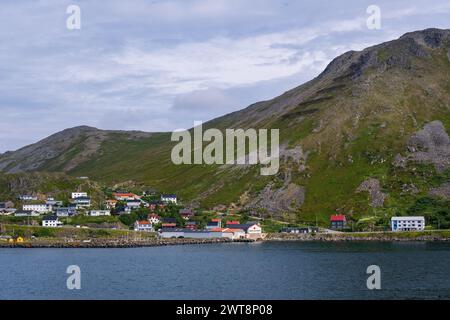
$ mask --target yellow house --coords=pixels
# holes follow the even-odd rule
[[[19,236],[15,238],[15,241],[18,243],[23,243],[24,242],[24,238]]]

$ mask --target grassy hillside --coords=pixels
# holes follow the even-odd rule
[[[41,162],[39,166],[29,170],[46,171],[63,171],[72,176],[85,176],[108,185],[130,181],[138,185],[154,187],[160,191],[178,193],[181,198],[206,208],[221,205],[289,221],[327,224],[330,215],[338,212],[353,215],[355,220],[365,217],[367,223],[377,222],[394,214],[408,214],[419,209],[445,224],[450,199],[429,194],[433,190],[450,181],[450,169],[445,159],[450,159],[450,153],[440,155],[444,170],[436,170],[436,163],[414,160],[418,150],[411,152],[408,146],[412,137],[434,121],[442,122],[448,139],[450,127],[450,30],[429,30],[408,34],[399,39],[357,52],[349,52],[335,59],[319,77],[272,100],[257,103],[243,110],[210,121],[203,127],[228,128],[280,128],[282,149],[280,173],[273,177],[261,177],[257,166],[249,167],[173,165],[169,157],[173,146],[168,133],[131,135],[121,132],[99,132],[90,130],[76,135],[60,154]],[[21,168],[23,161],[16,153],[0,156],[0,168]],[[393,163],[399,156],[407,158],[401,168]],[[97,142],[90,152],[85,152],[88,140]]]

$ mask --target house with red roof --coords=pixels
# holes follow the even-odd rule
[[[330,228],[334,230],[344,229],[347,225],[347,223],[345,215],[339,214],[335,214],[337,215],[332,215],[330,218]]]
[[[152,232],[154,231],[153,226],[149,221],[145,220],[141,221],[136,221],[134,225],[134,229],[135,231]]]
[[[207,223],[206,229],[208,230],[212,229],[221,228],[221,219],[212,219],[211,221]]]
[[[113,196],[116,200],[121,201],[125,201],[129,200],[130,201],[139,199],[141,198],[137,195],[133,193],[121,193],[115,192],[117,193],[113,193]]]

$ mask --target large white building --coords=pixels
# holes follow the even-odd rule
[[[392,231],[423,231],[425,227],[425,218],[422,216],[410,216],[408,217],[392,217],[391,220],[391,225]]]
[[[173,194],[165,194],[161,195],[161,201],[165,203],[170,203],[177,204],[177,196]]]
[[[23,211],[35,211],[40,213],[44,213],[52,211],[52,206],[47,204],[24,204],[23,207]]]
[[[109,216],[111,215],[111,211],[109,210],[91,210],[90,212],[90,216]]]
[[[42,222],[42,226],[45,227],[57,227],[63,224],[59,221],[57,216],[47,216],[43,218]]]

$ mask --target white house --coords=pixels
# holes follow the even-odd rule
[[[136,221],[134,225],[134,230],[137,231],[152,232],[154,231],[153,228],[152,224],[148,221]]]
[[[165,203],[172,203],[177,204],[177,196],[172,194],[165,194],[161,195],[161,201]]]
[[[109,216],[111,215],[111,211],[109,210],[91,210],[90,212],[90,216]]]
[[[161,221],[161,217],[159,215],[155,214],[149,214],[148,217],[148,221],[153,224],[159,224]]]
[[[45,227],[57,227],[63,224],[62,223],[62,222],[58,220],[58,217],[56,216],[47,216],[43,218],[42,222],[42,226]]]
[[[133,209],[139,209],[141,205],[141,201],[139,200],[127,200],[126,203],[126,207],[130,209],[130,210]]]
[[[20,195],[19,198],[20,200],[31,201],[35,201],[37,200],[37,196],[25,195]]]
[[[40,213],[36,211],[17,211],[13,214],[17,217],[35,217],[40,215]]]
[[[87,197],[78,197],[73,200],[74,205],[75,203],[77,208],[89,207],[91,204],[91,198]]]
[[[392,231],[423,231],[425,228],[425,218],[422,216],[410,216],[408,217],[392,217],[391,220],[391,225]]]
[[[24,212],[25,211],[35,211],[40,213],[44,213],[52,211],[52,206],[47,204],[24,204],[22,208]]]
[[[71,196],[73,200],[74,199],[84,197],[88,197],[88,196],[87,192],[72,192]]]

